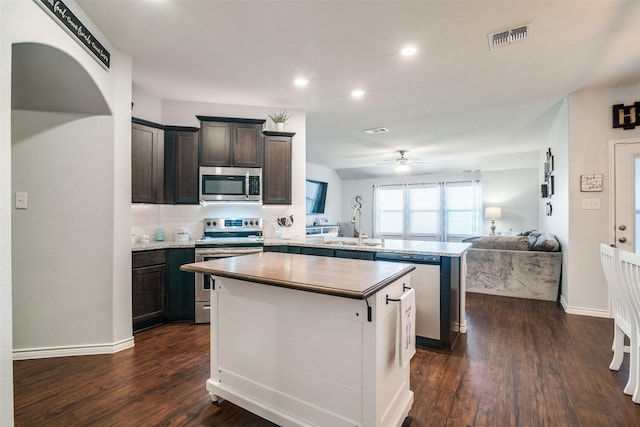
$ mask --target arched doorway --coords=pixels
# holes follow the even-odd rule
[[[114,126],[112,114],[101,92],[85,69],[73,58],[59,49],[39,43],[19,43],[12,46],[12,74],[11,145],[12,193],[27,193],[27,209],[17,209],[13,205],[11,221],[12,239],[13,346],[15,359],[92,353],[94,347],[113,342],[113,246]]]

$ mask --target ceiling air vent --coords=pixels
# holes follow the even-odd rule
[[[379,128],[375,128],[367,129],[363,130],[364,133],[371,134],[385,133],[390,131],[387,128],[383,127],[377,127]]]
[[[502,47],[507,46],[513,43],[524,40],[530,37],[531,33],[531,23],[525,25],[502,31],[488,34],[489,50],[493,50]]]

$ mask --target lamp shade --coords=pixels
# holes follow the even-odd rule
[[[501,218],[501,208],[499,207],[486,207],[485,210],[484,217],[490,219],[496,219]]]

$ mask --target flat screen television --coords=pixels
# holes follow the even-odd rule
[[[326,196],[328,183],[319,181],[310,180],[306,179],[306,214],[323,214],[325,211]]]

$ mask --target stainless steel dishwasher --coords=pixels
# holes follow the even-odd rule
[[[445,291],[441,293],[441,267],[442,257],[433,255],[378,252],[375,257],[375,261],[400,262],[413,264],[416,268],[411,275],[411,287],[415,290],[416,306],[416,343],[423,346],[439,348],[446,347],[445,341],[449,341],[448,336],[449,324],[443,324],[443,314],[447,314],[448,309],[442,310],[443,298],[447,296]],[[446,329],[442,330],[444,325]]]

